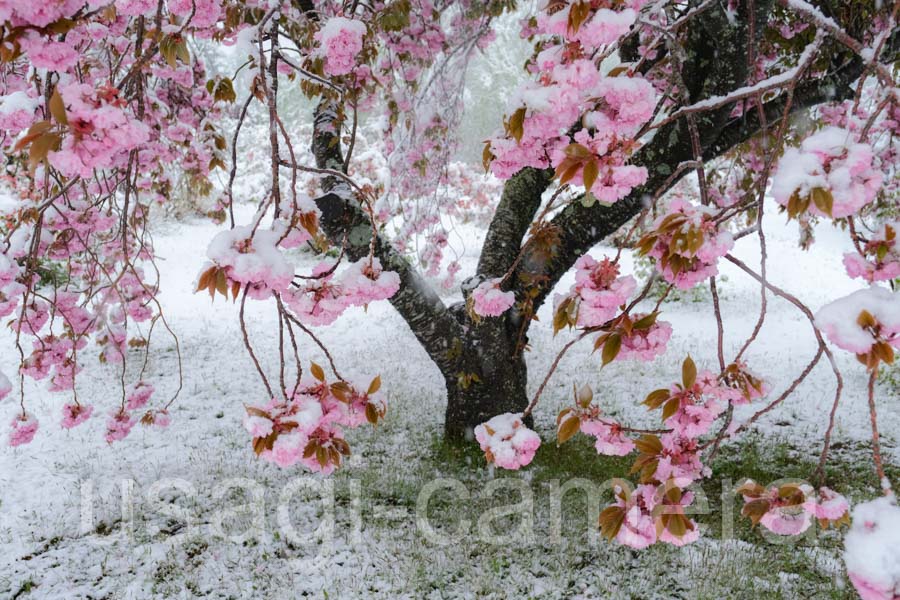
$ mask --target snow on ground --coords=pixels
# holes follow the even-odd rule
[[[563,537],[547,534],[544,490],[536,491],[535,533],[523,543],[477,534],[479,510],[527,500],[534,471],[501,478],[474,454],[458,488],[434,491],[432,511],[440,535],[449,535],[469,518],[469,534],[446,545],[424,535],[413,514],[429,481],[458,474],[435,452],[444,413],[441,376],[387,302],[351,310],[320,334],[344,371],[382,377],[391,405],[384,426],[350,433],[354,456],[343,471],[326,481],[255,460],[241,422],[244,404],[262,401],[264,392],[241,342],[235,305],[192,292],[206,245],[219,228],[204,222],[165,224],[157,234],[165,314],[180,337],[185,383],[168,431],[137,429],[124,441],[109,447],[103,440],[104,420],[97,417],[71,432],[58,427],[62,399],[28,384],[29,408],[42,422],[34,443],[15,449],[0,445],[0,598],[326,598],[564,597],[603,598],[792,597],[848,594],[836,552],[815,546],[796,549],[711,536],[686,549],[654,548],[638,553],[598,541],[595,531],[566,523]],[[648,391],[676,380],[686,352],[701,365],[715,361],[715,333],[706,299],[665,303],[663,316],[676,329],[666,356],[653,363],[614,363],[601,371],[587,343],[566,356],[537,411],[537,428],[550,446],[556,412],[569,401],[572,382],[591,384],[609,413],[632,424],[654,424],[639,402]],[[796,233],[778,214],[767,215],[770,281],[795,293],[813,309],[860,286],[839,273],[844,236],[823,226],[810,253],[795,248]],[[791,305],[770,296],[769,319],[747,359],[780,392],[806,364],[815,348],[808,321]],[[824,362],[790,399],[759,422],[763,441],[785,440],[815,456],[833,397],[834,380]],[[758,285],[727,263],[722,291],[727,355],[732,354],[755,324],[759,303]],[[869,440],[864,374],[851,355],[837,351],[846,384],[834,439],[848,445]],[[551,334],[549,304],[530,334],[533,351],[528,356],[533,389],[571,333]],[[88,363],[77,384],[81,399],[105,409],[119,396],[117,367]],[[157,331],[146,377],[164,398],[177,387],[175,345]],[[274,369],[275,323],[269,307],[255,303],[247,309],[250,335],[267,368]],[[883,388],[878,398],[885,454],[895,466],[900,460],[896,434],[900,429],[900,398]],[[466,248],[463,269],[474,269],[481,232],[462,226],[456,230]],[[9,332],[0,335],[0,368],[12,372],[17,359]],[[734,253],[756,269],[759,252],[753,236],[739,240]],[[3,424],[16,409],[9,399],[0,405]],[[136,353],[128,374],[132,381],[141,362]],[[296,260],[311,264],[313,256],[297,253]],[[324,362],[313,348],[305,355]]]

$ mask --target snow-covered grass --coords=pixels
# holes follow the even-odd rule
[[[705,294],[665,303],[663,317],[676,329],[667,355],[653,363],[614,363],[603,369],[587,344],[566,356],[536,412],[536,428],[546,441],[530,467],[514,473],[489,469],[476,446],[453,447],[442,444],[443,394],[441,377],[401,320],[386,302],[351,311],[320,333],[344,371],[381,376],[391,404],[386,421],[375,430],[364,428],[349,434],[354,453],[346,467],[327,480],[257,461],[240,423],[244,404],[262,401],[264,392],[240,339],[235,305],[192,292],[205,247],[219,228],[203,222],[163,225],[157,236],[165,311],[181,342],[185,386],[168,431],[137,429],[124,442],[106,446],[101,417],[69,432],[58,428],[62,398],[28,384],[28,402],[43,426],[31,446],[0,449],[0,598],[358,598],[508,598],[665,598],[854,597],[841,567],[839,533],[818,531],[788,545],[766,539],[739,517],[740,503],[729,491],[739,479],[750,476],[766,483],[785,477],[811,477],[833,395],[834,380],[822,364],[790,399],[762,419],[753,434],[725,446],[713,465],[714,475],[702,487],[709,513],[696,516],[705,531],[701,541],[683,549],[660,546],[637,552],[599,540],[591,514],[610,498],[608,479],[628,476],[629,459],[598,457],[586,440],[576,439],[557,449],[552,440],[556,412],[569,402],[572,382],[590,384],[608,413],[634,425],[655,425],[654,416],[638,404],[648,391],[677,379],[685,353],[701,364],[715,361],[715,335]],[[794,292],[814,309],[860,286],[838,274],[843,237],[822,227],[815,247],[808,254],[794,248],[795,231],[774,214],[767,217],[770,280]],[[877,494],[869,458],[865,376],[851,355],[838,354],[846,387],[838,419],[828,483],[855,501]],[[780,393],[815,352],[808,323],[791,305],[770,297],[769,319],[747,359]],[[726,264],[727,281],[722,284],[727,354],[732,353],[754,326],[759,304],[759,287]],[[900,480],[898,391],[886,379],[877,392],[890,478]],[[117,367],[87,361],[77,385],[82,400],[108,408],[119,396]],[[551,335],[549,305],[530,334],[532,390],[570,334]],[[174,345],[156,331],[147,375],[163,398],[176,388]],[[264,304],[248,310],[249,332],[266,366],[273,370],[275,353],[273,310]],[[465,243],[464,270],[474,268],[480,232],[462,227],[456,232]],[[17,359],[8,332],[0,339],[0,364],[10,372]],[[759,262],[752,238],[740,240],[734,252],[752,266]],[[9,399],[0,408],[4,423],[16,409]],[[137,350],[128,374],[133,380],[142,361]],[[568,486],[557,512],[554,488]],[[315,257],[300,253],[293,258],[309,266]],[[315,348],[307,347],[305,355],[324,363]],[[576,487],[587,488],[594,496],[588,504]],[[744,419],[757,407],[749,407],[737,415]],[[517,532],[525,539],[503,539]]]

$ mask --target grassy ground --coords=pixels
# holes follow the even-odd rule
[[[497,597],[540,597],[801,598],[855,598],[854,591],[845,584],[840,561],[841,535],[814,527],[798,539],[769,538],[739,515],[742,503],[732,489],[747,476],[764,483],[786,478],[810,480],[819,457],[791,447],[787,442],[752,437],[722,450],[712,465],[714,474],[697,493],[703,540],[693,547],[678,549],[662,545],[638,552],[599,540],[590,506],[598,510],[611,499],[610,478],[627,477],[633,459],[598,456],[587,439],[576,439],[560,448],[544,443],[527,472],[490,471],[476,446],[446,444],[436,435],[429,440],[430,450],[421,461],[409,463],[398,469],[394,457],[384,456],[380,469],[348,470],[337,477],[338,499],[350,504],[347,482],[354,481],[361,485],[362,497],[402,515],[415,512],[425,483],[439,479],[460,482],[457,488],[444,487],[429,500],[426,512],[429,524],[441,533],[455,533],[468,522],[467,535],[446,546],[411,543],[412,555],[398,558],[397,567],[408,570],[410,586],[422,594],[454,595],[464,588],[476,596],[493,594]],[[862,447],[838,448],[825,471],[828,485],[854,499],[876,495],[877,480]],[[493,541],[514,532],[522,535],[516,540]],[[900,468],[891,464],[888,475],[896,480]],[[485,515],[500,508],[500,513],[487,524]],[[553,503],[562,488],[559,509]],[[518,579],[525,574],[536,586]],[[517,589],[508,585],[513,580],[519,582]]]

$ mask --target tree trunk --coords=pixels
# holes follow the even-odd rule
[[[521,345],[518,341],[520,318],[511,311],[510,317],[487,318],[475,323],[466,315],[463,304],[458,304],[450,308],[462,325],[463,335],[452,351],[455,360],[451,368],[442,369],[446,382],[447,402],[445,417],[445,436],[449,439],[472,439],[474,428],[496,415],[509,412],[518,413],[523,411],[528,404],[527,389],[527,371]]]

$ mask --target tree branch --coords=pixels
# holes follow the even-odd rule
[[[406,258],[396,251],[380,234],[374,244],[375,253],[384,268],[398,273],[401,281],[400,290],[389,300],[409,326],[418,340],[445,375],[454,370],[455,360],[450,354],[454,341],[460,339],[463,333],[460,325],[447,309],[436,292],[410,264]],[[347,239],[346,253],[353,261],[365,257],[369,251],[372,232],[372,226],[367,216],[354,199],[352,192],[344,180],[334,176],[326,176],[323,182],[324,195],[314,200],[321,213],[320,224],[327,236],[334,242]],[[318,168],[342,171],[344,163],[338,135],[337,113],[329,102],[322,100],[315,111],[312,150]]]
[[[522,241],[541,203],[542,194],[549,186],[553,179],[553,171],[548,169],[540,170],[530,167],[521,170],[505,183],[502,195],[487,233],[478,264],[477,273],[486,278],[494,278],[504,276],[512,265],[520,250]]]

